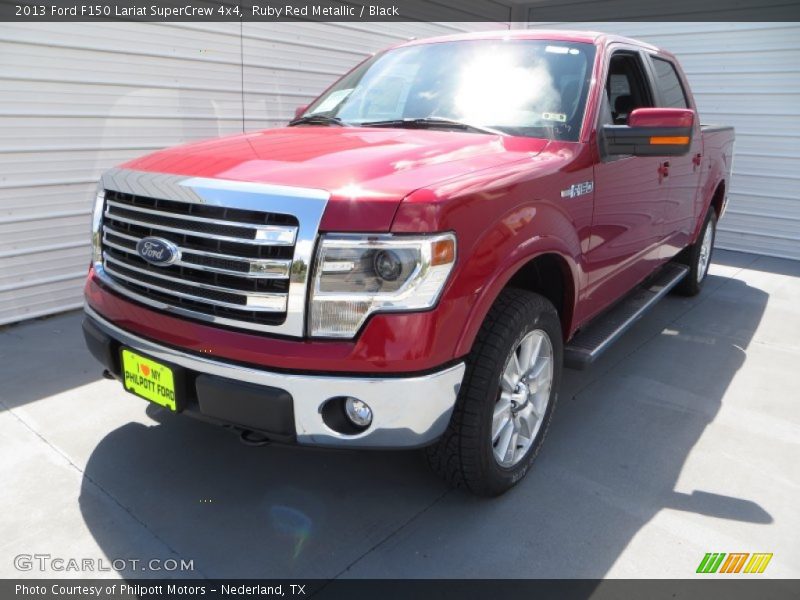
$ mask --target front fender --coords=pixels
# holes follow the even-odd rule
[[[564,307],[570,316],[565,325],[565,334],[571,333],[571,315],[575,315],[576,291],[580,289],[580,269],[577,261],[580,254],[580,242],[573,226],[560,211],[546,210],[540,204],[527,207],[535,210],[527,226],[515,235],[506,235],[500,244],[499,229],[506,227],[509,219],[514,220],[527,209],[523,207],[502,219],[493,227],[489,229],[476,246],[473,255],[476,270],[470,275],[481,282],[475,290],[467,320],[457,343],[455,356],[462,356],[468,353],[486,316],[500,293],[516,273],[533,259],[545,255],[555,255],[565,267],[565,286],[571,293],[565,294],[565,302],[570,304]]]
[[[562,196],[565,182],[591,180],[591,153],[578,153],[572,145],[555,147],[552,151],[496,169],[470,173],[432,189],[418,189],[400,204],[391,229],[398,233],[454,231],[457,237],[457,264],[442,300],[457,307],[448,315],[448,327],[437,332],[437,337],[452,348],[454,359],[468,354],[487,313],[502,289],[519,269],[538,256],[548,254],[557,256],[571,292],[564,327],[566,333],[571,333],[577,294],[584,282],[582,262],[582,242],[588,240],[593,212],[593,194],[585,194],[567,201]]]

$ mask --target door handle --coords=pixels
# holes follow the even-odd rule
[[[670,165],[669,161],[665,161],[659,164],[658,171],[659,183],[662,183],[664,178],[669,176],[669,169]]]

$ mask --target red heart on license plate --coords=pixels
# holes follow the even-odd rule
[[[147,365],[143,364],[140,364],[139,366],[142,373],[145,377],[149,377],[150,373],[150,369]]]

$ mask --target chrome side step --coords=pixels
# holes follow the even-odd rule
[[[564,348],[564,363],[566,367],[582,370],[596,360],[598,356],[620,337],[666,294],[686,276],[689,270],[686,266],[668,262],[656,275],[605,312],[597,317],[587,326],[579,331]]]

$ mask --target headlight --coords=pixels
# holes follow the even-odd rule
[[[92,222],[92,264],[97,263],[102,261],[102,220],[104,207],[105,191],[102,186],[102,181],[97,187],[93,211]]]
[[[317,253],[311,299],[310,335],[320,337],[352,338],[371,313],[378,312],[399,312],[423,310],[435,306],[455,262],[457,241],[452,233],[421,236],[328,234],[322,237]]]

